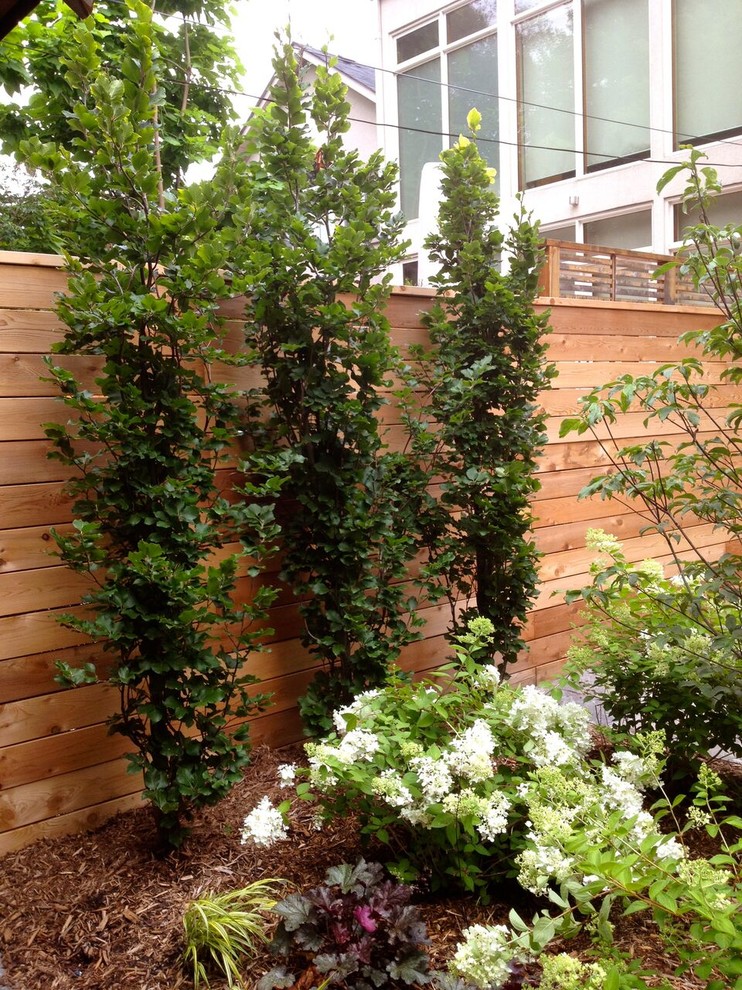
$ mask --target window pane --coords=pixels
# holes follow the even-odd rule
[[[490,26],[495,26],[497,19],[497,0],[474,0],[472,2],[447,14],[447,41],[451,43]]]
[[[540,233],[544,239],[559,240],[575,243],[576,239],[576,228],[574,224],[568,224],[555,227],[540,227]]]
[[[449,55],[449,104],[451,144],[457,139],[459,133],[468,134],[466,119],[470,110],[475,106],[482,115],[481,129],[477,136],[477,142],[481,153],[493,167],[498,168],[499,160],[499,139],[497,85],[498,80],[497,39],[495,35],[474,43]]]
[[[549,178],[574,174],[574,81],[573,28],[572,9],[563,6],[518,25],[518,50],[520,74],[521,126],[521,168],[524,182],[527,186]]]
[[[595,220],[584,224],[584,240],[586,244],[590,244],[614,248],[637,249],[649,247],[652,243],[651,226],[651,210],[646,210],[627,214]]]
[[[587,167],[611,164],[613,159],[649,152],[649,53],[648,0],[584,0],[584,51],[587,151]]]
[[[516,14],[524,13],[534,7],[542,1],[540,0],[515,0],[514,6],[514,10]]]
[[[438,46],[438,20],[435,20],[397,39],[397,62],[402,62],[415,57]]]
[[[742,191],[720,195],[712,199],[707,209],[708,220],[712,225],[720,227],[731,224],[736,225],[742,224]],[[697,211],[686,212],[680,203],[674,206],[675,218],[675,237],[678,241],[683,239],[683,232],[685,228],[701,222],[701,218]]]
[[[674,0],[675,34],[675,102],[677,142],[682,143],[732,130],[742,130],[742,100],[740,96],[739,62],[742,49],[742,0]]]
[[[398,76],[398,100],[399,124],[401,209],[409,219],[417,218],[419,210],[420,179],[423,166],[426,162],[437,161],[442,148],[442,126],[440,72],[440,61],[435,59]]]

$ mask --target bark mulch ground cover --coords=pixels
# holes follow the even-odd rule
[[[354,821],[344,820],[319,832],[312,827],[312,807],[300,804],[292,816],[291,839],[264,850],[239,844],[243,818],[266,793],[276,804],[288,794],[277,786],[276,768],[301,756],[299,746],[286,750],[258,749],[242,783],[221,803],[196,815],[192,836],[183,849],[163,859],[152,854],[155,833],[146,807],[118,816],[95,832],[40,842],[0,859],[0,954],[8,990],[180,990],[193,985],[182,965],[182,917],[189,902],[207,890],[219,892],[241,887],[260,877],[282,877],[296,888],[306,889],[321,882],[328,866],[374,856],[362,848]],[[470,898],[429,900],[421,902],[435,965],[442,967],[451,955],[463,929],[474,923],[503,923],[513,902],[511,894],[484,907]],[[700,984],[671,976],[674,964],[642,914],[630,917],[617,928],[617,944],[629,955],[641,957],[679,990],[695,990]],[[245,968],[245,986],[250,989],[272,963],[265,953]],[[560,947],[579,955],[579,941]],[[216,976],[211,983],[213,990],[221,990],[226,984]],[[529,917],[534,905],[522,902],[518,907]]]

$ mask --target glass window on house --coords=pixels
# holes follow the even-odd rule
[[[571,5],[563,5],[522,22],[517,27],[517,52],[519,73],[521,186],[533,186],[551,180],[573,176],[575,172],[575,119],[573,13]]]
[[[709,223],[714,226],[721,227],[731,224],[737,226],[742,225],[742,191],[738,191],[719,195],[710,200],[706,211]],[[675,232],[675,239],[681,242],[684,238],[684,230],[688,227],[701,222],[701,217],[697,210],[689,212],[680,204],[676,204],[674,208]]]
[[[648,154],[650,145],[649,64],[649,21],[648,0],[583,0],[583,45],[586,163],[587,170],[616,165],[616,159],[634,159]]]
[[[399,124],[400,200],[401,209],[408,219],[417,218],[419,210],[420,183],[423,165],[431,161],[437,161],[442,147],[441,78],[440,61],[436,59],[418,66],[399,76],[397,81]]]
[[[583,239],[586,244],[612,248],[621,248],[629,250],[648,248],[652,243],[651,210],[647,209],[603,218],[585,222]]]
[[[742,99],[740,95],[739,65],[742,48],[742,0],[673,0],[675,128],[677,145],[742,132]]]
[[[476,138],[480,152],[494,169],[499,167],[499,153],[498,76],[497,35],[491,35],[450,53],[448,57],[448,98],[450,143],[455,143],[460,133],[468,135],[467,115],[474,106],[479,110],[482,116],[481,128]]]
[[[472,0],[396,38],[397,56],[401,66],[397,81],[401,209],[409,220],[418,217],[422,168],[429,162],[437,162],[442,149],[456,141],[459,134],[467,132],[466,116],[475,105],[482,115],[482,126],[479,136],[480,150],[491,166],[498,167],[499,128],[498,101],[498,69],[495,27],[497,16],[497,0]]]
[[[576,242],[576,224],[563,225],[548,227],[540,227],[540,233],[546,239],[563,241],[572,243]]]

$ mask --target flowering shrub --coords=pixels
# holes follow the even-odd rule
[[[383,866],[361,860],[356,866],[345,864],[327,870],[326,884],[303,894],[291,894],[272,909],[282,918],[270,948],[276,954],[284,957],[288,963],[270,971],[258,982],[258,990],[268,990],[295,985],[297,977],[289,968],[310,969],[317,975],[316,985],[334,985],[351,986],[359,990],[370,990],[380,987],[429,983],[426,929],[415,907],[410,904],[411,888],[383,878]]]
[[[599,530],[588,530],[587,542],[600,556],[592,567],[593,586],[571,596],[585,598],[587,623],[580,631],[580,642],[570,650],[571,680],[578,680],[587,669],[592,678],[581,686],[605,707],[617,731],[634,732],[662,729],[672,762],[684,762],[717,746],[742,756],[739,712],[742,701],[742,680],[739,675],[739,661],[727,650],[718,648],[718,634],[727,632],[728,619],[734,621],[735,611],[709,593],[707,583],[700,584],[691,571],[666,579],[661,565],[651,560],[635,565],[628,564],[618,541]]]
[[[250,843],[260,846],[269,846],[288,837],[288,828],[283,814],[287,809],[288,805],[277,808],[273,807],[268,797],[264,796],[259,803],[245,818],[241,835],[242,844]]]
[[[493,636],[490,620],[476,618],[455,642],[457,660],[434,679],[414,685],[398,679],[382,689],[366,692],[334,714],[336,732],[323,741],[307,744],[309,771],[298,771],[310,778],[296,788],[301,796],[316,795],[325,819],[357,812],[364,832],[389,845],[396,856],[393,868],[402,880],[424,875],[435,889],[451,882],[482,894],[491,877],[513,871],[513,856],[524,844],[526,806],[523,793],[529,772],[543,766],[581,764],[590,745],[589,717],[580,705],[560,705],[555,699],[530,686],[522,688],[500,683],[495,665],[478,666],[472,659]]]

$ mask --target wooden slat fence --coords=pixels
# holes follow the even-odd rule
[[[710,299],[705,292],[696,290],[688,276],[680,276],[675,268],[653,279],[653,272],[673,258],[667,255],[552,240],[546,240],[546,263],[542,272],[541,281],[543,296],[554,298],[572,298],[611,301],[708,307]]]
[[[93,827],[112,814],[139,804],[140,779],[126,773],[123,738],[107,735],[105,722],[117,699],[106,685],[63,690],[54,681],[56,659],[82,662],[96,655],[96,648],[56,622],[60,612],[78,609],[85,582],[52,557],[50,529],[71,524],[70,504],[63,492],[66,468],[46,457],[49,448],[41,424],[65,414],[50,384],[39,381],[43,356],[62,332],[52,311],[54,294],[65,290],[65,278],[55,257],[0,253],[0,854],[42,837]],[[715,324],[714,313],[688,308],[578,300],[553,301],[549,352],[560,373],[554,388],[542,398],[549,415],[549,445],[540,462],[541,489],[535,500],[535,539],[543,552],[541,593],[528,622],[529,653],[516,665],[516,680],[545,681],[559,669],[578,611],[564,602],[565,589],[586,584],[590,559],[583,536],[587,527],[601,525],[623,539],[629,558],[666,557],[660,540],[639,537],[640,522],[629,509],[610,502],[577,502],[577,491],[605,465],[605,456],[593,439],[558,439],[560,420],[575,412],[580,394],[624,371],[640,372],[679,355],[675,340],[682,331]],[[272,609],[270,651],[256,654],[249,667],[274,694],[274,707],[253,722],[252,739],[278,745],[301,737],[295,701],[312,676],[311,662],[299,643],[300,621],[296,605],[286,593]],[[431,305],[432,291],[407,287],[395,290],[387,311],[400,349],[426,341],[419,314]],[[404,650],[402,665],[423,672],[444,659],[447,609],[442,605],[426,608],[424,638]],[[721,552],[720,537],[702,524],[694,527],[694,540]],[[93,359],[66,357],[69,367],[92,381],[97,367]],[[235,345],[240,341],[239,303],[224,308]],[[391,442],[400,442],[399,416],[389,406],[383,413]],[[641,437],[645,430],[636,414],[621,422],[622,435]],[[221,482],[230,484],[230,469],[223,469]]]

